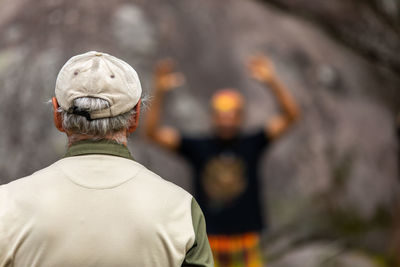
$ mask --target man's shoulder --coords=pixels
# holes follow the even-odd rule
[[[253,129],[249,131],[247,131],[241,134],[240,137],[241,142],[243,142],[247,144],[253,144],[257,147],[262,147],[269,144],[272,141],[265,130],[261,128],[259,129]]]
[[[49,190],[49,181],[58,176],[55,172],[54,168],[51,166],[45,168],[37,171],[30,175],[17,179],[6,184],[0,185],[0,208],[3,212],[2,215],[10,216],[15,219],[29,216],[35,208],[37,199],[43,197],[43,193]]]
[[[55,176],[57,171],[52,164],[52,165],[46,167],[42,169],[38,170],[31,174],[17,179],[10,182],[6,184],[0,185],[0,193],[5,190],[18,191],[28,190],[31,191],[34,189],[33,187],[38,184],[42,180],[48,178],[54,177]]]
[[[152,188],[153,193],[157,194],[166,195],[164,194],[170,195],[178,197],[188,197],[192,198],[191,194],[179,186],[165,179],[142,165],[138,163],[141,167],[142,166],[141,170],[135,178],[137,181],[144,184],[150,188]]]
[[[135,176],[135,177],[125,184],[124,192],[129,192],[134,202],[138,203],[148,210],[148,211],[154,211],[145,213],[154,217],[162,218],[163,221],[168,222],[179,220],[188,220],[191,213],[191,205],[193,198],[191,194],[179,186],[163,178],[139,163],[135,162],[131,163],[140,166],[140,170]],[[180,214],[179,217],[175,215]]]

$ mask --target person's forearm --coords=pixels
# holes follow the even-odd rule
[[[267,82],[267,84],[272,90],[274,94],[277,99],[282,110],[289,120],[293,121],[297,120],[300,114],[299,108],[293,98],[289,93],[283,84],[276,78]]]
[[[154,135],[159,127],[160,123],[163,104],[165,96],[165,92],[164,91],[159,89],[160,88],[156,88],[155,91],[154,97],[152,101],[151,106],[147,115],[145,126],[145,131],[146,135],[150,138],[154,137]]]

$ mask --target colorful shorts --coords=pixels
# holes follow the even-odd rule
[[[260,235],[257,233],[244,233],[246,234],[232,235],[209,235],[208,237],[213,254],[215,265],[215,267],[263,267],[260,245]]]

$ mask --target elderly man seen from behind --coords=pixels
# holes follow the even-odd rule
[[[211,251],[208,242],[203,214],[197,203],[189,193],[156,175],[135,161],[126,146],[127,136],[135,130],[139,121],[142,88],[135,70],[125,62],[105,53],[89,52],[72,58],[63,66],[58,76],[53,101],[54,111],[54,121],[57,128],[68,136],[68,148],[64,157],[50,166],[31,175],[0,187],[0,267],[38,266],[42,267],[83,266],[213,266]]]

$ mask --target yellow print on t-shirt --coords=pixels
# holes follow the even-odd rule
[[[211,208],[217,208],[229,204],[245,191],[247,185],[247,181],[245,178],[245,164],[241,159],[231,156],[220,156],[214,158],[207,162],[204,171],[202,178],[202,184],[208,200],[208,202]]]

